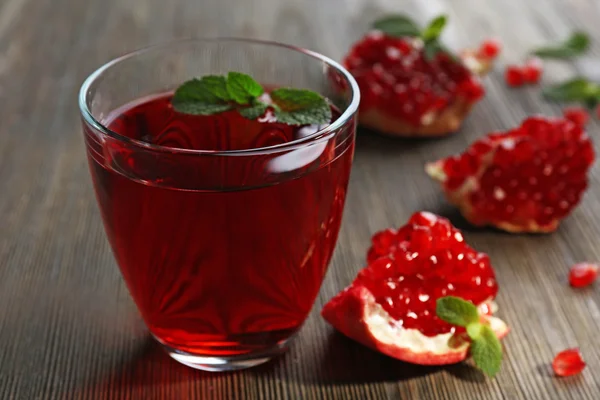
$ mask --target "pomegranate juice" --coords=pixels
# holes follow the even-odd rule
[[[272,122],[268,114],[259,120],[247,120],[234,111],[208,116],[181,115],[172,109],[169,94],[142,99],[115,111],[103,121],[112,131],[126,137],[166,147],[158,156],[139,145],[140,151],[133,151],[130,143],[110,137],[103,141],[86,130],[86,144],[94,183],[108,237],[131,294],[151,332],[158,340],[175,349],[204,356],[223,357],[261,352],[282,344],[300,327],[312,307],[333,251],[339,230],[353,153],[352,136],[345,140],[332,139],[298,156],[291,152],[277,157],[249,150],[287,143],[317,131],[315,126],[294,127]],[[232,156],[199,155],[191,151],[169,151],[169,148],[196,150],[247,150]]]

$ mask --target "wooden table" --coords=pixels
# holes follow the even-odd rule
[[[193,1],[189,0],[1,0],[0,5],[0,399],[186,399],[596,399],[600,397],[600,286],[573,291],[566,283],[567,267],[577,261],[600,259],[600,169],[593,169],[591,188],[580,206],[555,234],[541,236],[504,234],[489,230],[466,229],[467,240],[476,248],[491,255],[501,287],[499,298],[501,316],[512,325],[512,332],[506,340],[506,357],[501,373],[493,380],[485,379],[467,363],[445,368],[417,367],[387,358],[335,333],[317,314],[324,302],[350,282],[362,265],[371,234],[380,229],[402,224],[413,211],[424,209],[456,217],[441,195],[438,187],[423,172],[423,163],[461,150],[468,142],[489,131],[513,126],[531,113],[559,114],[560,107],[543,102],[536,87],[510,91],[504,84],[501,65],[485,81],[488,94],[457,135],[438,141],[395,141],[360,131],[343,226],[337,250],[314,310],[290,352],[269,364],[243,372],[220,374],[198,372],[171,361],[150,339],[124,285],[105,237],[89,179],[80,130],[76,94],[83,79],[99,65],[129,50],[175,37],[225,35],[272,39],[311,48],[338,59],[366,29],[370,20],[389,11],[408,11],[420,22],[447,11],[451,22],[444,37],[453,48],[472,45],[493,34],[502,38],[506,49],[499,63],[520,61],[531,47],[563,38],[574,28],[584,28],[596,38],[592,54],[600,52],[600,7],[596,0],[445,0],[304,0]],[[589,367],[579,376],[562,380],[552,376],[549,364],[558,351],[580,345]],[[585,68],[585,64],[549,63],[543,79],[547,82],[562,80]],[[598,122],[589,125],[592,138],[598,141]]]

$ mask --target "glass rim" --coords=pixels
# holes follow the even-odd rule
[[[144,47],[127,53],[111,60],[99,67],[86,78],[79,91],[78,101],[81,114],[85,121],[101,133],[119,141],[138,146],[148,150],[171,153],[209,155],[241,155],[266,154],[299,148],[306,145],[320,142],[327,139],[344,125],[358,110],[360,99],[360,93],[358,85],[353,76],[339,63],[317,52],[300,47],[272,41],[231,37],[215,37],[213,38],[196,38],[173,40]],[[94,82],[108,69],[122,62],[145,53],[175,44],[194,43],[201,43],[204,42],[211,43],[224,42],[234,42],[254,44],[283,48],[300,53],[327,64],[335,69],[345,77],[351,88],[351,101],[342,114],[329,125],[308,136],[285,143],[264,147],[234,150],[201,150],[176,148],[148,143],[137,139],[133,139],[115,132],[96,119],[92,114],[87,105],[88,91]]]

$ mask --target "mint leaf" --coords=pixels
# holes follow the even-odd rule
[[[317,124],[325,124],[330,122],[332,117],[331,109],[325,98],[315,92],[309,90],[288,88],[281,88],[271,91],[270,96],[275,106],[275,114],[279,122],[294,125]]]
[[[414,21],[407,16],[397,14],[399,15],[393,15],[382,18],[375,21],[372,26],[376,29],[390,36],[399,37],[417,37],[421,35],[421,29]]]
[[[262,102],[258,101],[256,101],[252,106],[245,108],[243,108],[239,109],[239,113],[244,117],[250,119],[255,119],[263,115],[268,107],[268,105]]]
[[[565,41],[555,46],[543,47],[533,51],[534,54],[542,58],[563,59],[567,59],[575,57],[584,53],[589,49],[590,43],[590,37],[584,32],[576,31]]]
[[[439,318],[451,324],[463,327],[465,327],[473,323],[478,323],[479,319],[479,313],[476,306],[472,303],[455,296],[448,296],[437,299],[436,304],[436,313]]]
[[[473,339],[471,346],[471,354],[476,365],[486,374],[491,377],[495,376],[499,370],[502,360],[502,347],[500,342],[491,328],[487,325],[482,325],[480,332],[479,337]]]
[[[192,101],[206,103],[217,103],[221,100],[214,91],[209,82],[210,80],[210,76],[208,77],[204,77],[200,79],[193,79],[185,82],[180,86],[176,90],[173,97],[173,100],[179,102],[185,102]]]
[[[230,101],[231,98],[227,90],[226,82],[226,78],[223,76],[212,75],[208,75],[203,77],[201,81],[205,84],[205,89],[209,91],[215,95],[219,99],[225,101]]]
[[[437,40],[441,33],[447,22],[447,15],[441,15],[432,20],[422,33],[421,37],[426,43],[433,40]]]
[[[243,105],[251,103],[252,100],[264,93],[264,88],[249,75],[237,72],[229,72],[227,78],[227,84],[226,82],[227,91],[232,100],[239,104]]]
[[[600,102],[600,85],[581,77],[544,88],[542,92],[544,97],[551,100],[566,102],[570,102],[575,101],[582,102],[591,107],[594,106]]]
[[[220,96],[222,96],[222,92],[219,87],[220,85],[217,81],[216,76],[209,76],[199,79],[193,79],[182,84],[175,92],[171,101],[173,106],[176,111],[183,113],[199,115],[210,115],[228,110],[232,107],[224,101]]]

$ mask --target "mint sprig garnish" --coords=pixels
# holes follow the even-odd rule
[[[553,46],[548,46],[537,49],[532,53],[541,58],[560,59],[571,59],[584,53],[589,49],[590,43],[589,35],[584,32],[577,31],[572,33],[570,37],[563,42]]]
[[[426,58],[432,59],[440,52],[444,52],[452,56],[451,52],[443,46],[439,39],[444,28],[447,22],[447,15],[441,15],[435,18],[422,30],[410,17],[402,14],[387,16],[377,20],[373,23],[372,27],[390,36],[399,37],[414,37],[422,39],[424,44],[424,53]]]
[[[273,90],[268,97],[261,99],[265,91],[263,87],[249,75],[238,72],[229,72],[227,76],[215,75],[209,75],[185,82],[175,90],[171,103],[176,111],[183,113],[197,115],[211,115],[234,109],[238,111],[244,118],[255,119],[265,114],[268,108],[272,108],[278,121],[289,125],[326,124],[330,122],[332,117],[331,109],[326,99],[318,93],[306,89],[280,88]]]
[[[584,104],[591,108],[600,103],[600,85],[583,77],[578,77],[564,82],[549,86],[544,88],[542,92],[546,99],[562,102],[579,102]]]
[[[502,358],[502,347],[500,342],[491,327],[487,324],[480,321],[479,313],[475,305],[458,297],[450,296],[438,298],[436,305],[436,313],[439,318],[451,324],[467,328],[466,329],[467,334],[471,340],[470,352],[476,365],[486,374],[491,377],[494,377],[500,369]]]

